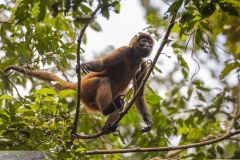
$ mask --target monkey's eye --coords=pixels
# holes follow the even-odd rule
[[[151,47],[153,47],[153,45],[152,41],[148,41],[148,45]]]
[[[141,41],[140,39],[140,44],[143,45],[146,43],[146,39],[142,39]]]

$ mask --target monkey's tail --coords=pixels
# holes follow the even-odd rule
[[[31,77],[35,77],[36,78],[47,82],[51,85],[55,87],[57,90],[70,89],[76,89],[77,85],[76,83],[68,82],[61,79],[59,77],[52,73],[44,71],[37,71],[25,68],[20,66],[16,66],[12,65],[13,66],[8,66],[8,67],[4,69],[4,73],[6,73],[11,70],[17,71],[23,74],[27,75]]]

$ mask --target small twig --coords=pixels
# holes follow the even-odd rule
[[[236,131],[228,133],[224,135],[214,139],[206,141],[202,141],[202,142],[185,145],[178,146],[174,147],[163,147],[145,148],[140,148],[124,149],[106,150],[91,150],[85,151],[86,156],[87,155],[102,154],[108,154],[125,153],[142,152],[157,152],[166,151],[179,150],[191,148],[203,146],[209,145],[222,141],[231,137],[235,135],[240,134],[240,130],[236,130]]]
[[[0,20],[0,23],[13,24],[13,22],[6,21]]]
[[[220,49],[221,50],[225,53],[230,55],[234,55],[234,54],[229,52],[221,47],[216,43],[212,45]]]
[[[14,88],[16,90],[17,94],[19,97],[23,105],[25,106],[25,104],[24,100],[21,96],[17,88],[11,81],[5,73],[0,70],[0,73],[3,74],[1,75],[5,77]]]
[[[192,39],[193,31],[189,36],[189,40],[188,38],[187,42],[185,46],[185,49],[184,49],[186,52],[189,42],[190,44],[191,37]]]
[[[199,73],[200,69],[200,65],[196,58],[194,56],[194,50],[192,47],[191,56],[192,60],[195,62],[196,66],[196,67],[192,76],[191,77],[191,81],[190,81],[192,85],[194,77]],[[194,32],[197,32],[195,30],[190,34],[193,35],[193,39],[195,39],[195,35]],[[192,40],[193,46],[195,46],[195,42],[193,41]]]
[[[166,5],[170,6],[170,5],[166,0],[162,0]]]
[[[200,69],[200,65],[196,58],[194,57],[194,53],[192,49],[191,55],[191,59],[195,62],[196,66],[196,67],[192,76],[191,77],[191,85],[193,82],[193,80],[195,76],[199,73]]]
[[[231,120],[231,124],[229,130],[231,131],[234,127],[236,123],[236,121],[238,118],[240,114],[240,87],[238,87],[238,90],[236,96],[235,95],[236,101],[234,105],[233,104],[234,108],[233,119]]]

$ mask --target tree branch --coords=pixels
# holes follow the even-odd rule
[[[0,23],[13,24],[13,22],[6,21],[0,20]]]
[[[16,90],[17,94],[21,101],[24,106],[25,106],[25,102],[21,95],[20,94],[17,88],[8,77],[4,72],[0,71],[1,75],[9,81],[9,82],[14,88]]]
[[[77,88],[77,104],[75,116],[73,127],[72,134],[75,134],[77,131],[78,122],[80,109],[80,105],[81,91],[81,87],[80,89],[81,83],[81,72],[80,55],[80,51],[82,38],[88,26],[92,21],[95,17],[95,16],[100,9],[101,9],[102,5],[99,3],[97,7],[92,14],[91,19],[92,20],[90,20],[86,23],[81,31],[79,36],[77,40],[78,45],[77,46],[77,64],[76,68],[77,68],[76,70],[78,79]]]
[[[229,133],[226,134],[220,137],[210,140],[197,143],[185,145],[173,147],[164,147],[146,148],[140,148],[124,149],[106,150],[93,150],[85,151],[86,156],[87,155],[100,154],[108,154],[125,153],[142,152],[152,152],[169,151],[183,149],[185,149],[197,147],[204,146],[216,143],[222,141],[231,137],[235,135],[240,134],[240,130],[236,130],[236,131]]]

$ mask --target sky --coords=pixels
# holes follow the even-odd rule
[[[99,15],[97,18],[97,22],[99,22],[102,28],[102,32],[96,32],[89,28],[87,29],[86,33],[88,38],[87,45],[83,47],[86,49],[86,54],[91,54],[92,52],[96,52],[96,53],[100,52],[106,48],[107,46],[111,45],[117,48],[124,45],[128,45],[132,37],[144,28],[148,26],[145,22],[144,17],[144,12],[140,5],[139,1],[137,0],[122,0],[121,3],[121,7],[120,14],[116,14],[113,10],[110,14],[110,18],[108,20],[105,18]]]

